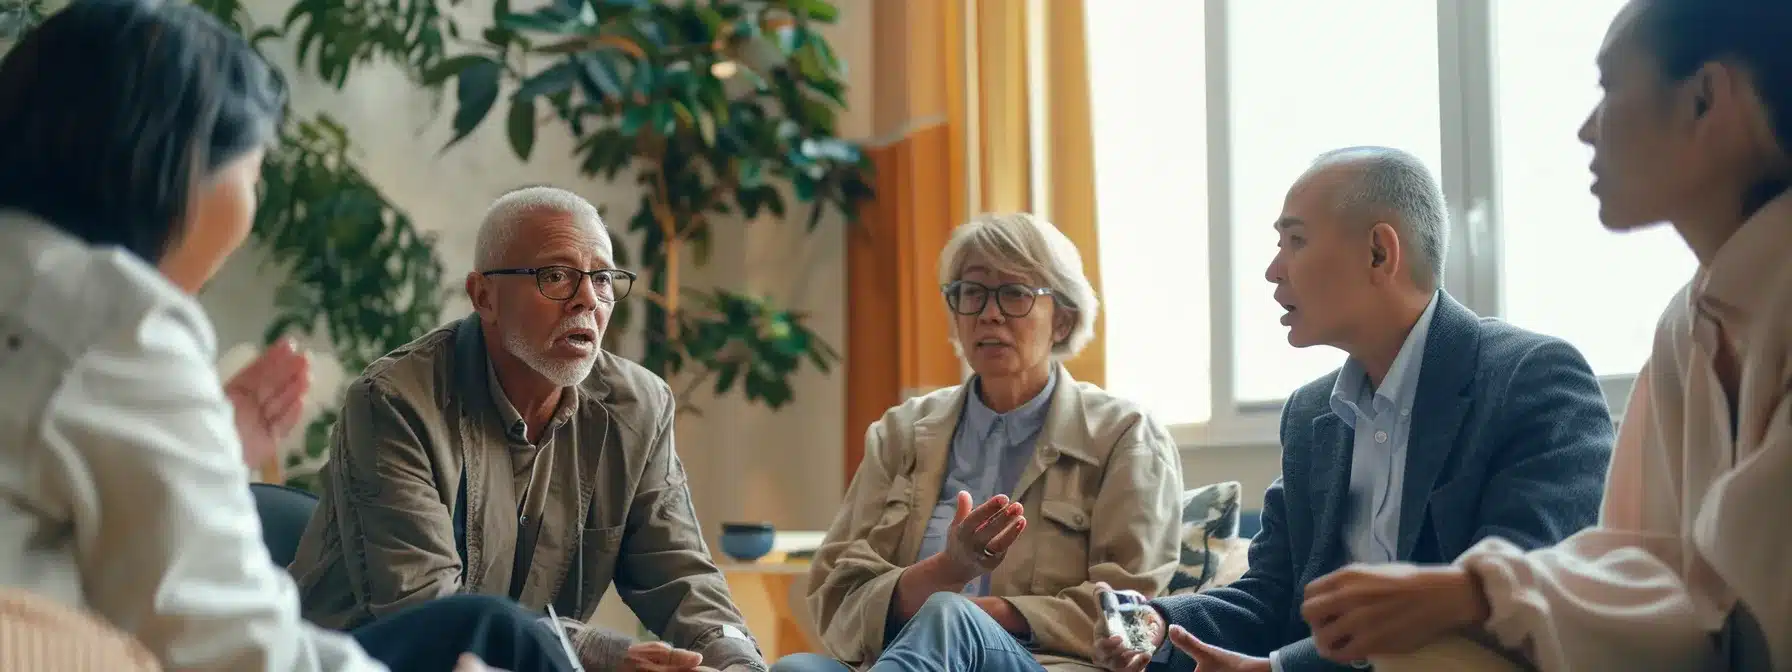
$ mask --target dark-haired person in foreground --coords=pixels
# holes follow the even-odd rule
[[[193,295],[247,236],[256,210],[258,176],[265,150],[274,141],[286,93],[278,76],[242,38],[191,4],[156,0],[78,0],[23,38],[0,62],[0,382],[0,584],[94,615],[135,639],[168,670],[241,672],[403,669],[433,672],[483,667],[466,652],[516,672],[572,669],[552,632],[518,607],[499,598],[467,596],[389,615],[349,634],[331,633],[302,621],[294,582],[270,561],[248,486],[245,443],[269,445],[293,425],[291,405],[304,389],[303,360],[290,350],[275,351],[227,394],[217,380],[213,328]],[[11,640],[1,646],[12,661],[32,647]]]
[[[1668,221],[1689,246],[1701,265],[1691,283],[1668,304],[1658,324],[1653,354],[1638,377],[1621,429],[1599,524],[1558,544],[1528,552],[1502,538],[1488,539],[1447,567],[1350,568],[1309,585],[1305,609],[1324,652],[1346,658],[1405,653],[1456,633],[1486,632],[1546,672],[1596,670],[1728,670],[1750,672],[1792,669],[1792,537],[1784,518],[1792,508],[1792,252],[1792,21],[1792,3],[1781,0],[1633,0],[1613,22],[1599,57],[1604,96],[1579,133],[1593,149],[1594,190],[1605,227],[1625,232]]]
[[[1613,426],[1598,383],[1582,355],[1566,342],[1473,314],[1440,289],[1448,219],[1440,186],[1424,165],[1409,153],[1389,148],[1357,147],[1325,153],[1291,186],[1276,226],[1280,247],[1265,273],[1285,311],[1290,343],[1298,347],[1330,345],[1349,354],[1344,366],[1293,392],[1281,414],[1282,476],[1266,491],[1262,530],[1250,544],[1248,573],[1227,587],[1153,600],[1153,613],[1172,626],[1156,654],[1120,652],[1117,637],[1097,643],[1098,662],[1110,669],[1137,672],[1153,659],[1172,670],[1326,670],[1356,659],[1322,655],[1300,610],[1305,584],[1348,563],[1448,562],[1483,538],[1503,535],[1530,549],[1554,543],[1593,523],[1613,440]]]

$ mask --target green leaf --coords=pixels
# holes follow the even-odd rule
[[[459,76],[462,72],[478,63],[490,63],[491,59],[486,56],[478,54],[464,54],[442,60],[423,74],[420,80],[426,86],[436,86],[445,82],[450,78]]]
[[[476,129],[486,116],[497,99],[499,78],[502,70],[498,63],[488,60],[480,60],[469,65],[458,74],[457,87],[457,98],[458,106],[452,121],[455,135],[446,146],[453,146]]]
[[[575,67],[573,63],[561,62],[523,81],[514,95],[517,98],[531,99],[538,96],[552,95],[571,88],[575,75]]]
[[[728,362],[722,364],[718,369],[718,374],[713,393],[719,395],[725,394],[734,383],[739,376],[741,365],[736,362]]]
[[[831,23],[837,21],[839,14],[838,8],[826,0],[789,0],[788,4],[792,12],[820,22]]]
[[[577,74],[586,98],[594,103],[619,97],[622,91],[622,85],[616,72],[606,56],[592,53],[582,53],[574,56],[574,61],[578,66]]]
[[[529,160],[535,140],[536,126],[536,107],[534,98],[513,97],[507,121],[507,133],[512,148],[518,158],[525,162]]]
[[[551,6],[529,13],[511,13],[498,18],[496,25],[505,29],[523,32],[537,32],[561,35],[574,35],[581,34],[586,26],[579,16],[569,16],[558,11],[556,7]]]

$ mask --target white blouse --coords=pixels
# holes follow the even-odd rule
[[[311,626],[300,618],[296,586],[265,550],[233,417],[214,368],[215,336],[199,304],[143,261],[122,249],[94,247],[19,213],[0,213],[0,581],[93,613],[135,637],[169,669],[246,671],[385,670],[348,637]]]

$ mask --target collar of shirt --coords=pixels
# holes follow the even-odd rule
[[[1408,412],[1416,390],[1419,369],[1428,335],[1440,294],[1435,292],[1433,297],[1406,337],[1381,385],[1370,394],[1370,382],[1365,370],[1355,358],[1348,359],[1340,371],[1330,398],[1330,407],[1349,426],[1354,428],[1359,417],[1370,413],[1361,407],[1364,403],[1371,405],[1374,416],[1398,407]]]
[[[1695,310],[1712,316],[1723,322],[1726,328],[1747,329],[1746,317],[1763,313],[1762,302],[1769,300],[1767,292],[1774,284],[1761,281],[1770,273],[1780,268],[1792,254],[1792,234],[1787,230],[1792,221],[1792,189],[1775,198],[1749,218],[1714,255],[1710,264],[1699,269],[1695,276],[1691,293]]]
[[[998,414],[989,408],[980,398],[980,377],[973,377],[967,397],[964,419],[965,427],[979,442],[986,441],[999,426],[1006,424],[1025,429],[1024,434],[1030,435],[1043,427],[1045,416],[1049,410],[1051,398],[1055,388],[1057,373],[1054,367],[1045,387],[1036,396],[1012,411]],[[1023,440],[1025,436],[1014,436],[1014,440]]]
[[[509,400],[501,385],[492,363],[488,360],[487,364],[489,392],[505,429],[506,436],[513,441],[524,444],[529,444],[527,437],[527,423],[520,413]],[[565,388],[553,417],[543,437],[549,437],[570,418],[577,402],[577,394],[576,387]]]

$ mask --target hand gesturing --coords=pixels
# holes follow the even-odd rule
[[[994,570],[1001,562],[1006,552],[1026,526],[1023,506],[1004,495],[997,495],[972,509],[971,494],[961,491],[956,496],[956,513],[947,533],[946,555],[955,571],[954,580],[963,579],[958,583],[966,583]]]
[[[276,457],[278,444],[292,434],[302,414],[304,397],[310,386],[310,367],[308,358],[286,339],[281,339],[238,372],[223,387],[234,408],[235,423],[243,447],[245,463],[253,467],[266,466]]]

